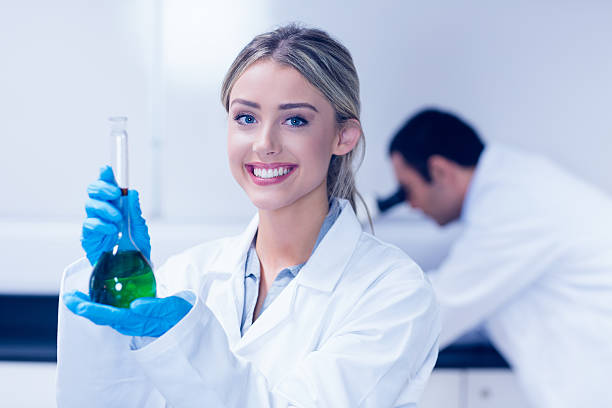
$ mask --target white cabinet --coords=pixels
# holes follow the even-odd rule
[[[10,362],[2,361],[0,364],[0,396],[2,396],[1,407],[36,408],[49,408],[56,407],[55,396],[55,383],[56,363],[24,362]]]
[[[525,408],[529,406],[520,388],[514,375],[510,370],[502,369],[475,369],[473,370],[466,370],[465,392],[467,405],[464,408]]]
[[[433,373],[422,397],[419,408],[529,408],[511,371],[506,369],[436,369]],[[5,362],[0,362],[0,393],[3,399],[2,406],[12,407],[35,408],[55,407],[55,363]],[[30,392],[33,388],[37,392]]]
[[[512,371],[505,369],[440,369],[434,371],[421,400],[420,408],[526,408],[530,407],[520,389]]]
[[[433,372],[423,394],[419,408],[462,408],[462,405],[465,377],[462,370],[448,369],[440,369]]]

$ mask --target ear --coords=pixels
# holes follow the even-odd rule
[[[354,149],[361,137],[362,129],[359,121],[355,119],[349,119],[341,125],[334,140],[334,144],[332,147],[332,153],[335,155],[345,155]]]
[[[454,179],[454,167],[452,162],[444,157],[439,155],[432,155],[428,160],[428,169],[433,183],[437,183],[446,184],[452,183]]]

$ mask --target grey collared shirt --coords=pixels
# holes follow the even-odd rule
[[[260,275],[260,263],[255,248],[256,237],[254,238],[248,251],[245,264],[244,293],[243,307],[241,323],[241,335],[245,334],[252,324],[256,305],[259,293]],[[260,314],[264,312],[266,309],[289,283],[295,278],[305,263],[288,267],[279,272],[269,289],[261,309]],[[314,252],[321,241],[338,217],[341,211],[340,205],[338,199],[331,199],[330,208],[319,232],[313,251]]]

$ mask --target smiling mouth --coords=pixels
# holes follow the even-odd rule
[[[250,173],[257,178],[262,179],[270,179],[279,178],[284,176],[292,172],[297,166],[293,165],[286,165],[270,166],[262,167],[264,166],[251,165],[247,164],[245,166]]]

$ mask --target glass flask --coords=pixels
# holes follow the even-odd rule
[[[119,226],[118,242],[111,250],[103,253],[94,266],[90,279],[89,286],[90,298],[96,302],[123,308],[127,308],[134,299],[142,297],[156,297],[156,284],[151,264],[142,253],[132,239],[132,230],[128,204],[128,136],[126,131],[127,117],[113,117],[109,119],[111,124],[112,156],[112,166],[117,184],[121,190],[121,195],[115,203],[123,216]]]

